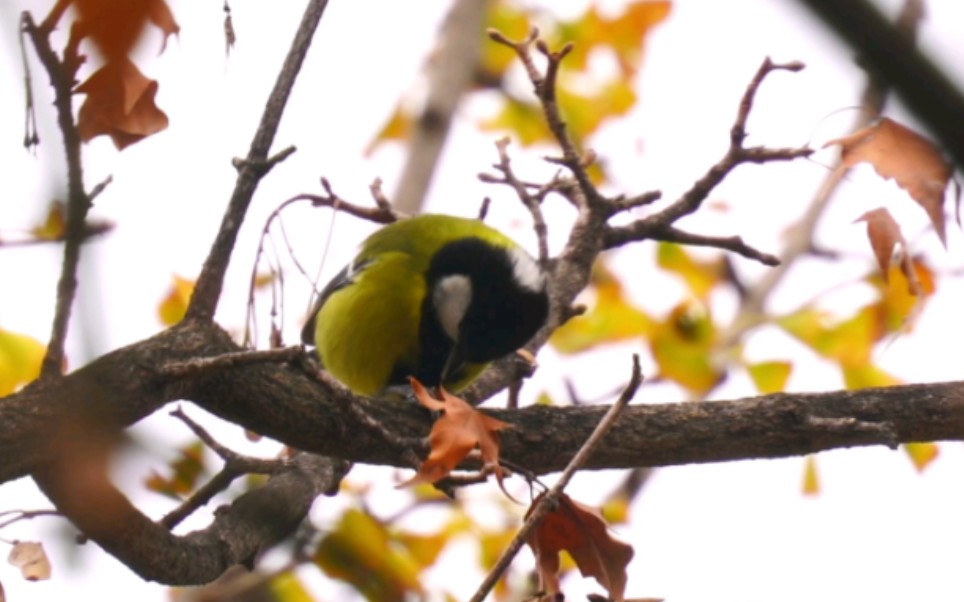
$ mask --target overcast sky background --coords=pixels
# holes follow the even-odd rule
[[[921,476],[902,453],[874,447],[819,455],[823,494],[813,499],[800,495],[803,458],[678,467],[660,470],[633,507],[633,525],[616,531],[636,547],[627,594],[666,597],[668,602],[743,601],[960,600],[964,595],[960,569],[964,536],[964,451],[959,444],[943,444],[940,458]],[[93,215],[118,224],[112,234],[86,248],[77,317],[96,328],[74,325],[69,347],[72,366],[158,331],[156,309],[174,274],[195,278],[235,181],[230,159],[244,154],[304,4],[232,1],[238,43],[227,61],[223,50],[221,2],[170,1],[182,32],[158,58],[159,35],[146,40],[141,69],[161,82],[158,103],[172,119],[170,129],[119,154],[105,138],[85,147],[88,189],[111,173],[115,181],[98,200]],[[611,161],[619,189],[632,193],[659,187],[667,199],[684,190],[724,153],[739,97],[763,58],[807,63],[802,74],[775,73],[763,84],[750,123],[751,142],[778,146],[822,143],[842,133],[855,116],[837,110],[855,105],[864,79],[845,48],[796,2],[788,0],[676,1],[670,18],[649,37],[640,84],[640,104],[628,118],[600,132],[592,146]],[[405,149],[388,145],[368,159],[362,153],[404,90],[418,89],[420,68],[449,2],[335,2],[327,10],[276,140],[276,150],[293,143],[299,150],[263,181],[239,241],[218,315],[224,325],[239,329],[243,323],[248,277],[264,217],[284,199],[301,192],[318,192],[318,177],[326,176],[344,198],[367,204],[369,182],[381,176],[391,192]],[[0,145],[6,194],[0,206],[0,232],[34,226],[63,185],[63,159],[43,72],[33,70],[43,142],[35,156],[22,150],[22,74],[14,30],[19,11],[26,7],[42,16],[45,3],[19,1],[0,5],[0,23],[5,23],[0,60]],[[685,223],[690,231],[741,235],[759,249],[779,253],[782,229],[804,210],[833,155],[823,151],[811,162],[742,168],[712,195],[730,210],[702,212]],[[819,239],[864,257],[833,268],[805,261],[773,299],[773,309],[784,312],[865,271],[871,255],[856,217],[883,200],[897,212],[908,233],[925,233],[923,212],[867,168],[851,175],[821,226]],[[474,176],[495,161],[494,133],[479,133],[472,123],[492,106],[479,100],[463,109],[426,206],[432,211],[474,216],[484,195],[494,197],[489,222],[534,247],[523,209],[506,191],[482,185]],[[90,544],[77,555],[69,546],[51,546],[54,580],[25,584],[12,567],[0,569],[8,600],[81,598],[163,600],[167,588],[147,585]],[[961,280],[946,278],[914,333],[897,341],[879,357],[883,368],[912,382],[959,379]],[[60,248],[0,249],[0,327],[47,340]],[[545,349],[530,394],[545,388],[564,398],[561,375],[575,375],[579,392],[589,399],[625,380],[635,343],[596,354],[562,359]],[[145,447],[118,466],[118,477],[153,516],[161,516],[168,503],[139,487],[149,465],[190,439],[183,426],[161,412],[134,428]],[[842,386],[836,370],[778,332],[764,330],[747,342],[748,357],[797,360],[791,390],[831,390]],[[932,0],[920,34],[921,44],[961,82],[964,75],[964,11],[957,0]],[[653,312],[667,311],[684,293],[678,281],[653,273],[652,244],[611,255],[635,298]],[[371,226],[342,215],[337,221],[324,274],[335,274]],[[328,233],[329,212],[303,212],[293,233],[303,257],[318,258]],[[462,545],[430,580],[467,599],[478,581],[461,576],[470,554]],[[929,235],[913,236],[934,264],[950,269],[962,265],[960,230],[951,227],[947,252]],[[573,482],[572,495],[593,504],[619,480],[618,473],[581,473]],[[0,509],[47,507],[30,483],[22,481],[0,487]],[[48,520],[3,531],[3,537],[50,540],[65,531]],[[561,201],[546,207],[554,244],[560,244],[571,214]],[[852,290],[825,299],[828,308],[846,311],[867,301],[866,291]],[[713,394],[722,399],[755,394],[748,380],[737,376]],[[663,402],[685,398],[676,388],[660,386],[642,389],[640,401]],[[292,343],[302,315],[304,286],[285,309]],[[222,442],[239,448],[245,443],[237,428],[215,429]],[[323,527],[339,503],[323,500],[313,518]],[[518,159],[518,168],[544,172],[536,153]],[[724,320],[735,304],[723,294],[714,309]],[[565,14],[578,14],[583,1],[551,3]],[[344,592],[308,575],[329,600]],[[737,259],[741,274],[760,274],[762,267]],[[575,579],[567,595],[599,589]],[[887,113],[907,123],[908,115],[892,105]],[[394,484],[383,478],[376,491],[388,493]],[[272,453],[272,443],[261,443],[257,453]],[[900,4],[882,3],[891,14]],[[526,550],[517,562],[532,563]],[[601,3],[618,11],[619,1]]]

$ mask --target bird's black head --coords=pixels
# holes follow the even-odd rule
[[[468,238],[450,242],[436,253],[426,276],[428,291],[422,325],[423,365],[449,361],[453,351],[456,362],[485,363],[506,355],[523,346],[545,323],[549,306],[545,275],[533,258],[520,248],[508,248],[495,245],[480,238]]]

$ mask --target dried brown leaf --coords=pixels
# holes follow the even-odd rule
[[[942,242],[946,245],[946,231],[943,204],[946,190],[954,169],[943,157],[940,151],[933,143],[914,131],[887,118],[882,118],[877,123],[845,137],[827,142],[824,146],[840,145],[842,163],[849,167],[861,162],[870,163],[882,178],[892,179],[923,207]]]
[[[37,581],[50,579],[51,573],[51,566],[42,544],[38,542],[16,542],[9,553],[8,562],[14,566],[20,568],[22,576],[29,581]]]
[[[907,254],[906,243],[897,222],[886,208],[877,208],[865,213],[854,222],[863,221],[867,223],[867,233],[885,283],[889,281],[890,264],[893,257],[895,247],[900,244],[906,256]]]
[[[625,602],[624,596],[627,580],[626,569],[634,554],[633,547],[615,538],[609,533],[607,523],[597,511],[581,504],[562,494],[555,509],[550,511],[530,536],[527,542],[535,553],[543,591],[549,594],[559,593],[559,551],[566,550],[576,563],[582,575],[594,577],[608,592],[610,599],[616,602]],[[539,496],[533,504],[532,509],[539,503],[543,496]]]
[[[168,119],[165,113],[156,106],[155,97],[158,87],[157,82],[144,76],[134,64],[123,58],[106,64],[76,88],[76,92],[87,96],[78,114],[78,130],[84,143],[99,135],[109,135],[118,149],[122,149],[168,127]]]
[[[499,462],[499,446],[498,431],[511,425],[491,417],[474,408],[464,400],[441,389],[442,400],[434,399],[420,382],[410,379],[415,396],[421,404],[432,410],[445,412],[434,424],[429,437],[431,452],[414,477],[399,485],[401,487],[422,483],[434,483],[448,475],[471,452],[478,446],[484,463],[483,469],[495,474],[501,486],[503,475]]]

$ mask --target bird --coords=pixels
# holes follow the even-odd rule
[[[356,257],[323,288],[302,330],[302,341],[309,346],[313,343],[324,368],[356,395],[376,397],[407,386],[412,376],[428,387],[442,387],[455,394],[477,378],[488,364],[523,347],[545,323],[549,312],[548,277],[543,267],[515,241],[479,220],[438,214],[423,214],[391,223],[372,234],[362,244]]]

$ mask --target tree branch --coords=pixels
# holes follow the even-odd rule
[[[455,0],[443,24],[438,45],[430,60],[427,97],[421,113],[415,121],[413,132],[408,144],[408,152],[394,197],[396,209],[404,214],[415,215],[420,211],[450,129],[453,117],[463,96],[472,84],[481,53],[481,35],[488,5],[484,0]]]
[[[59,59],[50,44],[49,35],[49,21],[45,21],[43,27],[37,27],[30,12],[23,12],[21,19],[21,28],[30,38],[40,60],[50,79],[54,93],[58,127],[62,133],[67,165],[67,190],[65,242],[61,272],[57,287],[56,307],[46,354],[41,367],[41,378],[48,378],[60,375],[64,361],[64,348],[72,305],[77,290],[77,270],[80,259],[80,250],[86,237],[86,220],[91,201],[84,189],[81,155],[81,141],[73,116],[73,88],[77,62],[70,49],[66,50],[63,61]],[[50,19],[57,15],[59,11],[53,10]]]
[[[197,281],[186,315],[189,320],[212,320],[220,295],[224,278],[238,233],[259,182],[274,163],[269,160],[268,155],[288,99],[315,32],[327,5],[327,0],[310,0],[286,58],[268,100],[258,128],[254,136],[247,156],[240,164],[236,184],[217,235]]]

